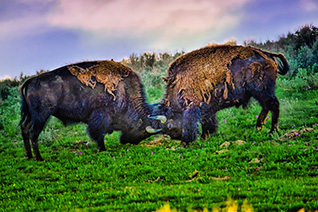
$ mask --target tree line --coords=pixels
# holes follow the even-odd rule
[[[251,46],[265,50],[275,52],[281,52],[286,56],[289,62],[291,69],[289,76],[290,79],[296,77],[301,71],[303,75],[312,76],[318,74],[318,28],[313,25],[304,25],[294,32],[289,32],[280,36],[278,40],[272,41],[268,40],[264,42],[258,42],[254,40],[245,40],[243,45],[247,46]],[[135,71],[141,74],[147,73],[149,75],[150,73],[159,74],[164,74],[168,68],[170,63],[186,52],[177,52],[173,54],[167,52],[161,53],[152,52],[152,53],[147,52],[139,55],[133,53],[128,58],[124,58],[121,62],[132,68]],[[13,79],[7,79],[0,81],[0,98],[4,99],[9,95],[9,91],[8,87],[15,87],[23,83],[29,77],[21,73],[20,76]],[[236,45],[236,40],[225,42],[230,45]],[[46,70],[41,70],[35,74],[37,75],[45,71]]]

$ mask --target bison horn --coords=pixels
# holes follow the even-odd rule
[[[153,127],[149,126],[146,127],[146,132],[151,133],[151,134],[156,133],[161,131],[161,129],[154,129]]]
[[[159,120],[163,123],[165,123],[167,120],[166,116],[162,115],[157,115],[159,116],[152,116],[148,118],[152,119]]]

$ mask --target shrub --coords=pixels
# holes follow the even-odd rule
[[[18,89],[17,87],[11,88],[6,87],[9,93],[5,101],[0,102],[0,129],[3,129],[5,134],[9,137],[13,136],[17,134],[19,130],[18,125],[20,118],[20,98],[18,94]]]
[[[280,85],[283,89],[288,90],[300,92],[303,90],[311,90],[318,89],[318,65],[316,64],[311,68],[312,67],[304,68],[298,68],[297,71],[297,75],[293,77],[288,78],[288,77],[285,78],[280,81]]]
[[[9,89],[8,87],[1,85],[0,86],[0,103],[8,98],[9,94],[10,94]]]

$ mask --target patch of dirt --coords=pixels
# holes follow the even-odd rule
[[[222,177],[213,177],[214,180],[218,180],[225,181],[229,180],[231,178],[229,176],[226,176]]]
[[[263,162],[263,159],[253,158],[255,159],[253,159],[247,163],[258,163]]]
[[[309,133],[315,130],[312,128],[304,128],[306,129],[296,130],[292,130],[284,134],[284,137],[288,137],[286,138],[290,139],[298,136],[302,136],[300,135],[304,133]]]
[[[153,183],[158,181],[162,179],[159,177],[157,179],[153,180],[147,180],[144,182],[149,183]]]
[[[147,147],[149,147],[160,146],[164,144],[164,143],[168,138],[167,136],[163,135],[159,135],[152,140],[146,143],[141,144],[145,146]],[[172,151],[173,150],[177,149],[175,147],[171,147]]]
[[[230,151],[228,150],[221,150],[219,151],[215,151],[214,154],[222,154],[225,153]]]
[[[220,145],[220,148],[227,148],[230,144],[231,143],[227,141],[223,143]]]
[[[242,140],[238,140],[233,143],[236,145],[242,145],[246,144],[246,142]]]

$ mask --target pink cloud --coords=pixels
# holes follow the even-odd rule
[[[113,36],[116,37],[146,37],[154,42],[154,47],[167,44],[176,40],[184,38],[195,37],[201,38],[205,33],[205,39],[221,33],[231,26],[235,26],[240,20],[242,16],[242,7],[246,4],[248,0],[229,0],[225,1],[213,0],[163,0],[159,1],[155,0],[93,0],[89,1],[85,0],[59,0],[57,6],[49,15],[47,20],[51,25],[81,31],[95,35],[100,39],[104,36],[109,37]]]
[[[44,32],[48,30],[47,26],[47,22],[45,17],[47,8],[49,7],[51,3],[54,3],[54,0],[48,0],[44,1],[40,0],[12,0],[11,4],[5,5],[3,16],[4,18],[0,22],[0,27],[1,31],[0,35],[0,39],[11,39],[24,36],[38,34]]]
[[[318,11],[318,4],[317,0],[301,0],[301,4],[303,8],[307,11],[311,12],[316,11]]]

